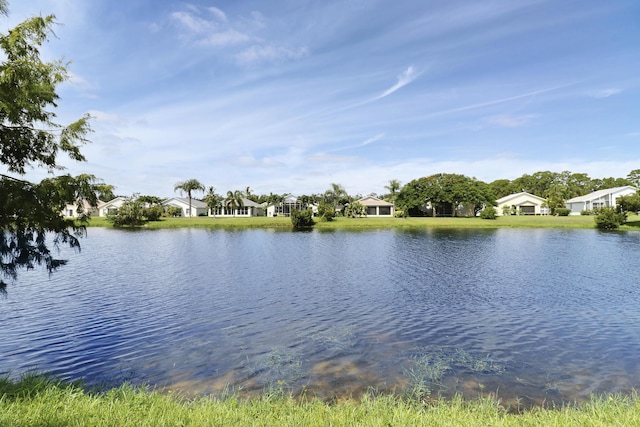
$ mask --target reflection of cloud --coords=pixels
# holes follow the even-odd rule
[[[374,99],[375,100],[383,98],[393,93],[403,87],[412,82],[420,75],[414,66],[409,66],[404,72],[399,75],[397,83],[388,89]]]
[[[515,116],[505,115],[499,115],[501,116],[496,116],[489,119],[489,123],[497,126],[504,127],[509,127],[511,128],[516,127],[520,127],[528,124],[535,117],[532,115]]]
[[[236,60],[242,64],[253,64],[266,61],[289,60],[303,58],[309,54],[309,50],[305,47],[294,50],[277,46],[253,46],[236,55]]]
[[[616,95],[622,92],[622,89],[616,88],[607,88],[609,89],[605,89],[597,91],[591,93],[590,96],[598,99],[607,98],[611,96]]]

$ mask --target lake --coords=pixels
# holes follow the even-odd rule
[[[87,385],[109,387],[128,382],[193,394],[234,392],[246,396],[273,389],[328,398],[357,397],[368,390],[415,395],[451,396],[457,393],[472,398],[493,392],[510,404],[528,405],[580,401],[595,393],[628,392],[640,385],[640,233],[604,233],[593,230],[538,229],[321,231],[295,232],[258,229],[236,231],[192,229],[122,231],[90,227],[79,254],[63,247],[60,254],[70,262],[51,276],[41,270],[21,272],[18,283],[7,286],[8,295],[0,298],[0,372],[16,377],[30,370],[48,371],[64,379],[83,379]]]

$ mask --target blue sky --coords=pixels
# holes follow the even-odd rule
[[[130,0],[122,3],[105,0],[9,0],[10,16],[0,18],[2,31],[34,14],[57,15],[56,36],[44,48],[45,57],[70,59],[71,81],[60,87],[59,121],[67,123],[88,112],[93,116],[91,143],[84,148],[88,163],[66,162],[71,173],[89,172],[116,186],[116,193],[172,196],[175,182],[195,178],[221,193],[250,186],[255,193],[323,193],[331,183],[341,183],[350,194],[384,193],[390,179],[407,181],[440,172],[462,173],[488,182],[502,178],[512,179],[541,170],[585,172],[593,178],[622,177],[640,166],[640,3],[636,0],[556,0],[418,1],[332,0],[206,1]]]

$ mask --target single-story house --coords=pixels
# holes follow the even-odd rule
[[[578,215],[583,211],[592,211],[592,210],[604,207],[617,207],[616,199],[620,197],[634,194],[639,190],[633,186],[622,186],[618,187],[600,190],[581,196],[570,199],[565,202],[567,208],[571,210],[570,215]]]
[[[229,207],[223,206],[216,209],[212,211],[210,211],[209,216],[220,217],[247,217],[264,216],[264,206],[246,198],[242,198],[243,206],[233,209]]]
[[[366,213],[368,217],[393,217],[395,212],[395,208],[394,204],[383,200],[373,196],[367,196],[356,201],[366,208]]]
[[[497,200],[496,202],[497,206],[496,211],[496,215],[504,215],[507,210],[512,215],[520,214],[525,215],[548,215],[551,211],[542,205],[546,202],[546,199],[526,192],[521,192],[508,195]]]
[[[82,200],[81,205],[83,209],[83,214],[94,216],[99,216],[99,208],[104,202],[98,200],[98,207],[94,207],[86,200]],[[74,204],[67,204],[64,209],[62,213],[63,216],[69,218],[77,218],[81,215],[78,211],[78,203]]]
[[[284,216],[290,216],[291,211],[298,210],[302,210],[307,208],[298,198],[292,195],[289,195],[284,198],[283,202],[279,203],[273,204],[268,205],[266,209],[266,216],[271,217],[283,215]]]
[[[172,197],[162,202],[162,206],[165,207],[171,206],[181,208],[181,215],[179,216],[187,217],[206,216],[208,213],[208,208],[207,204],[199,200],[191,198],[191,207],[190,209],[189,199],[180,197]]]
[[[98,215],[101,217],[105,217],[109,215],[115,214],[117,211],[123,204],[126,200],[125,197],[120,196],[107,202],[98,205]]]

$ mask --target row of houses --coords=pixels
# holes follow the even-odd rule
[[[281,204],[260,204],[245,198],[242,199],[242,206],[233,208],[224,206],[212,210],[203,202],[192,198],[190,206],[188,198],[174,197],[162,201],[162,207],[176,207],[180,209],[181,216],[186,217],[204,216],[219,217],[248,217],[265,216],[269,217],[284,216],[290,216],[292,211],[307,208],[294,196],[288,195]],[[379,217],[394,217],[395,209],[393,204],[372,196],[368,196],[357,201],[365,207],[368,216]],[[105,217],[116,213],[126,200],[124,197],[118,197],[108,202],[100,201],[95,209],[84,202],[84,211],[89,213],[93,216]],[[67,217],[78,217],[77,205],[67,205],[63,214]],[[309,206],[316,214],[319,207],[313,204]]]
[[[616,200],[620,197],[634,194],[639,190],[635,187],[631,186],[622,186],[613,188],[600,190],[581,196],[570,199],[565,202],[566,207],[570,209],[570,215],[580,215],[582,211],[592,211],[599,208],[606,207],[617,207]],[[522,192],[509,195],[497,200],[497,214],[501,215],[506,212],[528,215],[547,215],[551,212],[545,205],[546,199],[526,192]]]
[[[209,209],[205,203],[195,199],[191,199],[191,207],[187,198],[173,197],[162,202],[163,207],[173,206],[179,208],[182,216],[187,217],[203,216],[224,217],[289,216],[293,210],[297,210],[305,208],[296,196],[288,195],[281,204],[260,204],[243,197],[243,206],[233,208],[224,206],[213,210]],[[620,197],[634,194],[638,191],[636,187],[630,186],[623,186],[603,190],[599,190],[583,196],[573,198],[566,201],[566,207],[570,209],[570,215],[578,215],[583,211],[590,211],[603,207],[616,207],[616,200]],[[546,199],[526,192],[520,192],[503,197],[497,200],[497,214],[546,215],[550,213],[549,208],[545,207]],[[393,217],[395,213],[395,205],[371,195],[357,200],[360,204],[364,206],[368,217]],[[110,201],[99,203],[97,208],[92,208],[85,201],[84,210],[94,216],[104,217],[116,213],[125,201],[125,197],[118,197]],[[77,205],[67,205],[63,216],[72,217],[78,217]],[[317,205],[310,205],[312,210],[317,213]],[[460,208],[460,214],[464,214],[464,208]],[[452,213],[438,212],[445,215]]]

